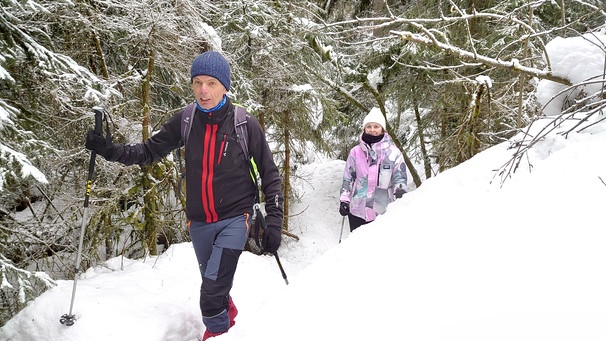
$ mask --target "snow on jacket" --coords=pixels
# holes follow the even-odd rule
[[[185,150],[187,219],[204,222],[214,222],[246,213],[252,214],[256,191],[249,172],[249,167],[242,148],[236,137],[234,126],[234,106],[228,98],[224,106],[211,114],[196,110]],[[265,198],[266,219],[268,226],[281,228],[283,219],[283,199],[280,176],[260,123],[254,116],[250,115],[247,120],[249,154],[255,159],[261,179],[262,188]],[[183,109],[172,117],[163,125],[159,131],[143,143],[131,145],[117,144],[107,159],[129,165],[133,164],[146,165],[161,159],[180,146],[181,136],[181,124]]]
[[[385,212],[388,204],[395,200],[394,190],[399,187],[406,190],[407,176],[405,163],[401,151],[393,144],[389,135],[385,133],[382,140],[370,146],[360,138],[360,143],[351,150],[346,162],[340,196],[340,201],[349,203],[350,214],[372,222],[377,216]]]

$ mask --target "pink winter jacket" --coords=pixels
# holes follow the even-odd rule
[[[394,191],[399,187],[406,191],[407,176],[406,167],[401,151],[393,144],[389,135],[385,133],[382,140],[370,146],[362,140],[360,134],[360,143],[351,150],[346,162],[340,196],[340,202],[349,202],[350,213],[367,221],[374,221],[376,216],[384,213],[389,203],[395,200]]]

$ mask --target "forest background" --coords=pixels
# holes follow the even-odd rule
[[[545,45],[554,38],[578,36],[606,29],[606,10],[602,0],[500,0],[320,1],[78,0],[0,1],[0,326],[57,280],[73,278],[75,253],[83,219],[83,202],[90,153],[83,147],[85,134],[94,124],[92,108],[100,105],[108,112],[114,141],[130,143],[145,140],[174,113],[192,100],[188,68],[196,55],[207,50],[221,50],[232,64],[232,98],[258,117],[265,129],[284,180],[283,187],[289,201],[299,197],[288,183],[297,176],[297,165],[307,163],[315,152],[342,159],[359,139],[361,120],[372,107],[379,107],[388,120],[388,131],[404,154],[410,175],[410,190],[422,185],[423,181],[514,135],[546,112],[534,94],[539,80],[549,80],[562,89],[561,95],[549,102],[560,113],[594,113],[604,108],[602,93],[587,92],[588,85],[603,82],[604,76],[575,83],[552,72]],[[126,167],[97,158],[91,197],[95,208],[87,224],[82,269],[120,254],[133,259],[158,254],[169,245],[189,240],[185,227],[183,193],[178,191],[180,172],[177,152],[161,162],[148,167]],[[288,201],[285,206],[284,238],[298,238],[288,229]],[[28,210],[27,220],[17,213]]]

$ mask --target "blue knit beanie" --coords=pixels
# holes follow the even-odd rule
[[[220,81],[229,92],[230,88],[230,67],[227,61],[219,52],[213,51],[207,51],[198,56],[193,62],[191,68],[191,80],[198,75],[204,75],[213,77]]]

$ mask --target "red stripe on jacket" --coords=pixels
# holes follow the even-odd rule
[[[216,150],[216,133],[218,129],[218,125],[214,124],[211,125],[207,124],[203,144],[202,175],[201,183],[202,203],[205,213],[207,223],[218,221],[218,215],[215,208],[213,187],[214,169],[214,165],[213,161]]]

